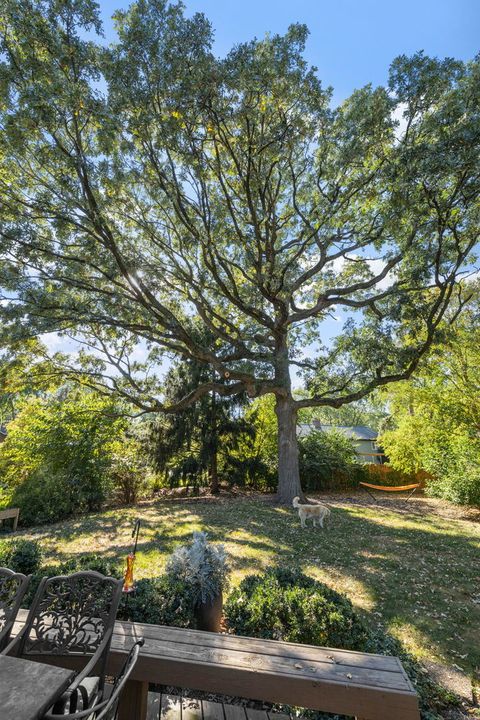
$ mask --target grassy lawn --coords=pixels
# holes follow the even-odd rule
[[[312,529],[301,530],[298,518],[293,510],[274,506],[268,498],[183,499],[146,502],[134,508],[121,508],[25,532],[24,537],[35,537],[42,542],[47,562],[60,562],[75,554],[95,551],[122,560],[131,547],[131,532],[134,519],[139,517],[143,520],[138,550],[136,577],[155,576],[162,571],[166,558],[176,545],[189,539],[193,530],[206,529],[212,540],[224,542],[230,558],[234,585],[245,575],[274,565],[296,566],[347,595],[372,625],[383,625],[403,641],[406,647],[418,657],[457,666],[470,674],[480,667],[480,570],[479,565],[480,523],[453,512],[449,517],[447,504],[421,498],[414,499],[407,505],[400,501],[386,501],[380,508],[356,496],[336,496],[327,498],[333,509],[329,530]]]

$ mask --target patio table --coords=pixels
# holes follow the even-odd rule
[[[68,686],[76,674],[76,671],[14,657],[0,655],[0,720],[39,720],[53,703],[57,700]]]

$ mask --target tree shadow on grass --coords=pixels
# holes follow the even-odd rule
[[[258,571],[273,564],[302,567],[343,592],[350,585],[363,589],[363,604],[354,596],[350,596],[354,604],[366,606],[375,619],[381,616],[384,622],[406,633],[413,644],[419,643],[426,652],[429,647],[470,671],[480,664],[477,632],[480,625],[480,607],[472,601],[475,587],[478,593],[478,562],[479,540],[464,530],[463,524],[456,526],[446,519],[402,512],[387,507],[383,513],[364,507],[333,507],[330,529],[323,531],[309,527],[302,532],[297,516],[291,511],[265,503],[244,500],[242,511],[222,512],[222,506],[212,513],[212,506],[195,506],[195,514],[209,533],[212,540],[225,542],[230,555],[233,570],[241,573]]]
[[[39,538],[54,562],[61,562],[75,555],[97,552],[122,564],[132,545],[131,530],[137,516],[142,522],[137,561],[137,575],[145,577],[159,574],[166,558],[176,546],[189,540],[193,529],[207,530],[211,541],[225,543],[235,578],[276,565],[301,568],[340,591],[346,592],[355,605],[367,611],[371,622],[378,622],[379,618],[428,652],[428,648],[469,670],[480,664],[477,632],[480,625],[480,605],[473,603],[473,593],[479,594],[478,561],[479,543],[476,526],[469,535],[463,522],[457,524],[444,518],[410,512],[414,508],[379,507],[355,503],[332,506],[332,517],[328,529],[301,529],[297,513],[258,498],[224,499],[206,502],[204,498],[160,501],[91,515],[34,531],[31,536]]]

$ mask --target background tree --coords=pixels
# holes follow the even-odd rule
[[[15,417],[23,399],[33,395],[40,396],[48,391],[62,384],[62,380],[55,371],[54,367],[48,358],[45,346],[35,338],[15,343],[0,350],[0,425],[7,423]]]
[[[57,521],[75,513],[100,509],[111,488],[111,464],[126,429],[126,420],[120,416],[113,399],[100,396],[94,392],[65,386],[46,397],[29,397],[24,400],[16,417],[8,424],[8,436],[0,447],[0,502],[2,506],[11,504],[21,508],[21,521],[27,524]]]
[[[478,238],[479,150],[479,63],[401,56],[392,64],[389,88],[365,86],[333,110],[330,96],[303,58],[306,28],[295,24],[286,34],[238,45],[223,60],[213,56],[211,27],[202,15],[185,18],[181,5],[160,0],[141,0],[116,15],[117,41],[108,49],[102,44],[96,7],[92,0],[3,0],[1,21],[0,118],[1,267],[3,343],[18,335],[58,330],[69,332],[95,351],[63,366],[64,372],[82,372],[95,387],[119,393],[143,411],[177,412],[205,395],[274,395],[278,428],[279,499],[287,502],[300,493],[296,423],[298,411],[306,407],[340,407],[366,396],[375,388],[411,375],[433,342],[462,268],[468,267]],[[142,340],[150,365],[158,367],[165,353],[202,362],[211,368],[208,379],[171,406],[163,399],[159,377],[132,361],[132,349]],[[336,307],[350,314],[340,336],[326,347],[322,345],[323,324]],[[299,367],[309,374],[309,397],[294,399],[290,372]],[[198,332],[199,321],[217,339],[213,349]],[[303,356],[303,349],[313,343],[317,351],[313,362]]]
[[[215,393],[203,396],[179,412],[155,420],[152,424],[146,444],[156,469],[168,473],[170,484],[178,484],[181,479],[190,478],[195,485],[199,485],[204,472],[208,474],[211,493],[218,493],[220,488],[219,470],[224,479],[230,479],[234,470],[234,456],[243,436],[252,434],[253,430],[242,414],[242,408],[246,402],[245,396],[240,394],[233,397],[224,397]],[[193,359],[176,363],[168,372],[165,380],[164,391],[165,402],[174,405],[182,400],[185,394],[195,391],[197,387],[209,381],[208,374],[212,372],[210,367]]]
[[[374,392],[369,397],[338,408],[322,407],[305,408],[300,411],[298,417],[300,423],[310,423],[317,421],[323,424],[335,426],[343,426],[364,425],[378,431],[388,416],[385,397],[381,392]],[[295,397],[300,398],[309,395],[303,391],[295,391]]]
[[[428,484],[429,491],[433,494],[458,503],[480,505],[480,385],[478,374],[480,363],[480,319],[477,287],[473,300],[454,329],[448,333],[441,345],[436,345],[418,377],[408,383],[393,385],[386,394],[390,406],[391,416],[386,430],[382,433],[381,441],[393,467],[408,473],[423,469],[435,476]]]
[[[232,454],[234,462],[237,467],[237,482],[258,490],[273,490],[277,487],[278,469],[278,425],[275,410],[275,399],[273,395],[264,395],[253,400],[245,409],[244,416],[247,426],[251,431],[243,434],[237,447]]]

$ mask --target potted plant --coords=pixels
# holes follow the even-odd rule
[[[194,532],[191,544],[178,547],[171,556],[167,564],[167,573],[184,583],[190,590],[195,609],[195,617],[198,629],[219,632],[221,627],[223,604],[223,592],[227,583],[228,566],[223,545],[214,545],[208,542],[207,532]]]

